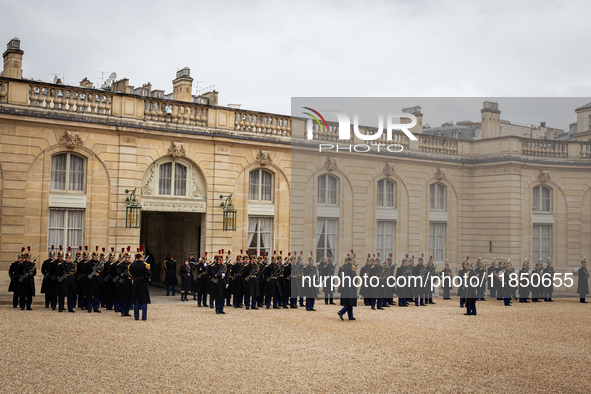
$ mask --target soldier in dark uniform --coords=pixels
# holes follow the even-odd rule
[[[72,262],[72,257],[71,248],[68,246],[68,251],[65,256],[65,261],[60,259],[56,271],[57,284],[56,288],[58,296],[58,304],[59,306],[58,311],[62,313],[65,309],[64,301],[67,296],[67,304],[68,312],[75,313],[74,309],[76,305],[76,274],[77,266],[75,262]],[[63,255],[63,251],[58,253]]]
[[[49,271],[52,277],[52,289],[53,291],[51,299],[52,310],[55,310],[57,308],[58,298],[59,284],[57,280],[58,279],[56,274],[57,270],[59,264],[64,261],[64,254],[61,250],[58,252],[57,259],[53,260],[49,268]]]
[[[96,251],[92,253],[92,259],[85,264],[84,269],[83,281],[85,281],[86,297],[86,305],[88,313],[94,312],[101,313],[99,309],[100,305],[100,299],[99,280],[103,267],[99,259],[98,245]],[[90,277],[95,269],[98,268],[98,273],[91,277]]]
[[[362,279],[362,283],[359,294],[364,298],[364,305],[368,306],[371,304],[370,301],[369,291],[370,287],[365,285],[369,279],[369,272],[371,268],[370,257],[369,253],[366,260],[366,264],[360,269],[359,275]]]
[[[121,313],[120,305],[120,301],[118,292],[119,284],[119,276],[118,271],[119,265],[123,263],[126,249],[122,248],[117,261],[111,264],[109,273],[111,278],[110,283],[109,289],[110,297],[113,303],[113,308],[116,313]]]
[[[194,267],[195,276],[197,281],[197,297],[198,307],[204,306],[203,307],[207,306],[207,285],[209,280],[207,274],[207,269],[209,265],[206,259],[207,257],[207,251],[205,254]]]
[[[210,296],[209,303],[210,308],[213,309],[214,307],[215,294],[214,293],[214,284],[212,280],[217,273],[220,268],[221,262],[220,264],[220,259],[219,254],[214,257],[213,264],[210,264],[207,268],[207,276],[208,280],[207,285],[207,292]]]
[[[235,262],[230,268],[228,281],[229,280],[231,284],[230,288],[231,288],[233,299],[233,308],[242,308],[243,304],[244,294],[244,277],[242,276],[244,265],[242,255],[238,255]],[[243,253],[242,249],[240,253]]]
[[[503,301],[505,306],[511,306],[511,289],[509,283],[509,277],[510,269],[509,271],[510,263],[510,259],[508,259],[507,262],[501,261],[499,268],[498,274],[499,284],[497,292],[497,297],[500,296]]]
[[[449,266],[448,260],[446,258],[444,268],[440,274],[442,282],[443,298],[444,300],[448,300],[451,299],[450,294],[451,289],[452,285],[452,272]],[[446,278],[451,278],[449,279]]]
[[[483,264],[481,256],[479,257],[476,268],[474,270],[479,280],[479,284],[477,288],[477,293],[476,297],[478,301],[479,300],[485,301],[486,284],[487,280],[486,274],[487,272],[485,267],[486,263],[485,259]]]
[[[426,268],[423,263],[423,257],[421,256],[418,260],[418,264],[414,267],[412,271],[412,276],[416,278],[413,283],[413,294],[414,298],[415,306],[427,306],[424,302],[424,282],[426,279]]]
[[[461,279],[461,284],[458,290],[457,294],[460,299],[460,307],[463,308],[465,304],[466,300],[466,289],[467,289],[465,276],[468,272],[470,270],[469,265],[470,265],[469,260],[469,256],[467,256],[465,261],[464,261],[462,265],[462,269],[459,270],[458,275]]]
[[[8,290],[9,292],[13,292],[13,308],[17,308],[18,304],[19,304],[18,299],[18,294],[19,278],[18,273],[24,260],[24,254],[25,248],[23,247],[18,255],[17,260],[10,265],[9,272],[10,282]]]
[[[139,311],[142,310],[142,320],[147,320],[147,306],[150,302],[149,287],[148,283],[152,273],[150,269],[150,265],[144,262],[143,249],[141,246],[137,251],[134,262],[129,265],[129,274],[133,280],[132,287],[131,298],[134,305],[134,316],[135,320],[139,320]]]
[[[332,288],[332,284],[331,277],[335,275],[336,266],[334,262],[332,257],[329,257],[326,265],[324,271],[324,275],[326,279],[326,282],[322,282],[327,284],[326,288],[324,289],[325,301],[326,304],[336,305],[333,300],[334,296],[334,289]]]
[[[118,264],[117,268],[118,282],[118,294],[121,316],[126,317],[131,316],[129,312],[130,311],[132,292],[132,282],[129,271],[129,268],[131,264],[131,255],[129,251],[131,247],[128,247],[126,252],[122,263]]]
[[[34,262],[31,261],[30,247],[28,247],[28,252],[23,253],[24,261],[19,265],[19,269],[17,272],[18,278],[18,289],[17,289],[19,300],[19,305],[22,310],[26,309],[31,311],[32,299],[35,295],[35,288],[34,277],[37,272]]]
[[[375,258],[370,259],[371,268],[367,272],[368,280],[369,285],[367,291],[369,298],[370,305],[372,310],[376,310],[376,305],[378,310],[383,310],[382,303],[380,283],[379,285],[382,268],[380,263],[379,265],[379,260]]]
[[[308,265],[305,266],[302,271],[302,275],[304,280],[302,288],[303,294],[306,298],[306,311],[315,311],[314,307],[315,301],[317,294],[317,288],[314,283],[314,278],[316,278],[316,283],[318,283],[318,273],[312,257],[308,257]]]
[[[392,285],[392,279],[388,280],[389,277],[395,279],[396,264],[392,264],[392,254],[390,254],[387,260],[386,269],[384,276],[386,283],[385,287],[387,296],[386,297],[386,305],[390,305],[394,306],[396,305],[393,298],[395,291],[395,286]],[[340,273],[339,276],[340,278]]]
[[[291,283],[292,261],[293,257],[289,257],[286,259],[281,271],[280,270],[281,303],[284,309],[289,309],[291,290]]]
[[[494,280],[488,281],[488,286],[490,294],[490,298],[495,298],[497,297],[496,292],[496,287],[497,281]],[[498,269],[496,265],[496,258],[493,258],[493,262],[492,260],[491,265],[487,270],[487,277],[491,277],[491,273],[494,276],[498,271]]]
[[[227,265],[223,264],[224,255],[218,255],[217,258],[217,264],[212,267],[212,275],[211,280],[212,286],[211,295],[211,299],[215,301],[215,306],[216,314],[225,314],[224,310],[224,301],[226,297],[226,277]]]
[[[544,301],[547,302],[553,302],[552,298],[553,292],[553,283],[555,271],[551,260],[549,256],[547,262],[546,266],[543,271],[543,275],[547,278],[549,279],[549,285],[544,287]]]
[[[577,272],[578,278],[578,283],[577,292],[580,296],[580,303],[587,303],[586,296],[589,292],[589,287],[588,283],[589,273],[586,264],[586,258],[585,256],[581,262],[581,266]]]
[[[540,302],[539,299],[541,295],[541,282],[543,271],[542,260],[541,258],[536,264],[531,276],[530,281],[530,285],[532,293],[532,302]]]
[[[43,277],[40,293],[45,294],[45,308],[49,308],[51,303],[52,310],[56,310],[57,298],[53,302],[55,295],[55,285],[54,281],[55,271],[55,266],[52,264],[55,260],[55,256],[54,245],[52,245],[51,250],[47,259],[42,263],[41,270]]]
[[[518,274],[519,274],[519,302],[522,303],[529,303],[528,299],[529,297],[529,286],[523,286],[522,284],[521,277],[525,277],[531,280],[529,276],[529,264],[526,258],[523,264],[523,265]]]
[[[320,282],[323,288],[322,290],[324,294],[325,292],[325,297],[327,300],[326,294],[327,290],[324,285],[324,280],[326,276],[326,267],[328,264],[328,259],[327,257],[323,257],[319,262],[317,266],[318,273]]]
[[[164,266],[164,270],[165,274],[164,283],[166,287],[166,296],[169,296],[172,287],[172,295],[174,298],[176,291],[175,287],[178,282],[176,274],[176,268],[177,262],[173,258],[173,256],[169,254],[163,264]]]
[[[85,246],[85,250],[82,254],[81,259],[77,259],[77,268],[76,287],[78,298],[78,307],[83,310],[87,309],[86,294],[87,294],[86,287],[86,282],[85,267],[89,260],[90,262],[90,254],[88,251],[88,246]]]
[[[340,303],[343,308],[337,313],[341,320],[344,320],[343,315],[347,312],[349,320],[355,320],[353,313],[353,307],[357,306],[357,289],[354,284],[354,279],[356,276],[357,265],[353,258],[347,257],[344,265],[343,265],[340,277],[342,281],[339,289],[341,297]]]
[[[259,293],[258,277],[257,277],[259,268],[256,262],[256,256],[254,255],[249,259],[247,254],[244,257],[245,268],[243,273],[244,277],[244,302],[246,306],[246,310],[252,309],[253,310],[258,310],[257,303],[257,299],[260,294]]]
[[[398,297],[398,307],[408,307],[408,290],[407,273],[409,272],[407,254],[407,257],[402,260],[401,266],[397,268],[396,273],[396,283],[397,281],[396,293]],[[403,278],[405,279],[398,279]]]
[[[465,304],[467,309],[466,315],[477,315],[476,309],[477,293],[479,285],[476,280],[472,279],[472,278],[477,276],[476,272],[471,268],[471,263],[467,260],[465,263],[466,270],[465,275],[467,277],[466,282]]]
[[[282,260],[281,256],[277,257],[273,256],[272,259],[272,263],[266,267],[264,271],[265,283],[265,287],[264,291],[266,308],[270,310],[271,304],[271,299],[273,304],[273,309],[279,309],[281,304],[281,288],[279,279],[282,266]]]
[[[106,310],[113,310],[114,301],[111,295],[111,266],[116,264],[116,255],[114,251],[114,247],[112,247],[107,260],[104,265],[101,275],[101,301]]]
[[[301,279],[303,267],[304,268],[301,255],[297,257],[295,265],[292,265],[291,272],[291,278],[290,282],[291,286],[290,293],[291,296],[290,301],[290,308],[297,309],[298,307],[297,303],[298,295],[300,298],[300,306],[303,306],[303,300],[301,286]]]
[[[187,295],[191,290],[191,277],[190,273],[191,267],[188,259],[186,259],[179,269],[179,275],[181,278],[181,301],[188,301]]]

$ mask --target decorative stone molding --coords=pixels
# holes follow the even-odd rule
[[[59,140],[59,144],[64,145],[68,148],[72,149],[76,147],[77,146],[82,146],[83,142],[79,135],[79,132],[69,131],[65,131],[65,133],[61,136]]]
[[[394,163],[386,163],[384,168],[383,170],[383,174],[387,176],[391,176],[395,174],[395,172]]]
[[[337,164],[336,157],[327,157],[327,159],[325,163],[325,168],[329,171],[333,171],[337,169]]]
[[[145,211],[178,212],[189,212],[206,213],[206,200],[195,200],[191,199],[187,200],[171,198],[144,197],[142,200],[142,210]]]
[[[440,181],[446,178],[446,176],[445,169],[438,167],[436,172],[435,175],[436,179]]]
[[[197,176],[197,170],[196,168],[192,168],[192,180],[193,186],[192,197],[197,198],[205,198],[204,194],[200,187],[199,186],[199,182]]]
[[[259,150],[259,151],[256,157],[257,162],[262,166],[264,166],[272,163],[272,160],[270,155],[270,151],[264,150]]]
[[[549,170],[540,170],[539,174],[538,175],[538,179],[542,184],[551,180],[549,173]]]
[[[186,153],[186,152],[181,142],[176,142],[174,140],[168,150],[168,154],[175,158],[184,157],[185,157]]]
[[[149,171],[149,175],[148,179],[142,188],[141,191],[143,196],[151,196],[154,194],[153,185],[154,181],[154,177],[155,165],[151,165],[148,171]]]

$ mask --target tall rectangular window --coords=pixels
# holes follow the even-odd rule
[[[325,219],[317,218],[317,233],[316,258],[318,262],[323,257],[333,257],[336,262],[337,236],[337,227],[338,219]]]
[[[445,186],[439,183],[435,183],[430,185],[430,210],[445,210]]]
[[[552,255],[552,224],[534,224],[533,227],[532,257],[532,261],[534,264],[538,262],[541,257],[544,262]]]
[[[394,237],[395,221],[377,221],[377,251],[380,255],[381,262],[389,257],[390,255],[394,253],[393,247],[394,243]]]
[[[249,201],[272,201],[272,181],[273,175],[269,172],[261,169],[257,169],[250,172],[249,177]]]
[[[551,212],[551,189],[545,186],[539,185],[534,187],[532,193],[533,197],[532,206],[534,212]]]
[[[65,153],[52,156],[51,165],[50,190],[76,191],[84,191],[85,183],[85,159],[70,153]]]
[[[74,249],[78,249],[79,246],[83,246],[85,217],[85,210],[66,210],[50,209],[49,213],[48,250],[51,250],[51,245],[54,245],[57,249],[61,244],[66,251],[68,246]]]
[[[377,182],[378,187],[377,196],[378,194],[377,203],[377,207],[392,208],[395,206],[395,185],[393,181],[387,179],[383,179]]]
[[[318,198],[317,200],[318,204],[338,205],[338,180],[336,177],[326,174],[318,176]]]
[[[160,165],[159,174],[159,195],[171,195],[172,173],[172,163],[165,163]]]
[[[251,255],[265,253],[270,253],[272,246],[273,224],[273,217],[263,217],[249,216],[248,223],[248,254]]]
[[[178,196],[186,196],[187,171],[187,167],[179,163],[175,163],[175,181],[174,186],[175,192],[174,194]]]
[[[445,252],[446,230],[447,223],[441,223],[431,222],[429,232],[429,252],[430,256],[433,256],[434,261],[437,263],[443,262],[445,259]]]

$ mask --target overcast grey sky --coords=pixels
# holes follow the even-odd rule
[[[212,85],[220,92],[220,105],[237,102],[247,109],[289,114],[291,96],[442,97],[476,96],[481,97],[518,96],[582,97],[581,106],[591,96],[590,1],[396,1],[148,1],[44,1],[0,0],[0,44],[4,45],[14,36],[21,38],[21,47],[25,52],[23,65],[24,77],[51,81],[53,73],[64,73],[66,84],[75,85],[85,76],[100,86],[100,71],[116,71],[119,78],[127,77],[135,87],[151,81],[153,87],[170,92],[176,70],[188,65],[196,88]],[[562,128],[574,120],[574,113],[556,115],[545,112],[534,119],[518,119],[525,124],[546,120],[552,126]],[[479,114],[439,119],[425,111],[425,123],[433,125],[445,120],[478,119]]]

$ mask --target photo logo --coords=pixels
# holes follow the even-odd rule
[[[386,140],[393,141],[392,130],[399,130],[405,134],[410,140],[416,141],[417,139],[409,130],[417,124],[417,118],[412,113],[405,113],[401,114],[386,114]],[[362,134],[359,129],[358,113],[353,115],[353,129],[355,136],[359,139],[367,141],[372,141],[380,139],[384,130],[384,114],[378,114],[378,129],[375,134],[367,135]],[[341,111],[333,110],[323,110],[323,112],[333,113],[337,118],[339,123],[339,140],[351,140],[350,132],[351,124],[349,116]],[[309,107],[301,107],[316,114],[314,115],[309,112],[302,112],[311,117],[318,125],[322,130],[323,126],[328,132],[328,125],[321,113]],[[307,129],[306,138],[310,140],[313,139],[313,131],[312,122],[307,122]],[[410,123],[401,123],[400,120],[404,118],[410,119]]]

